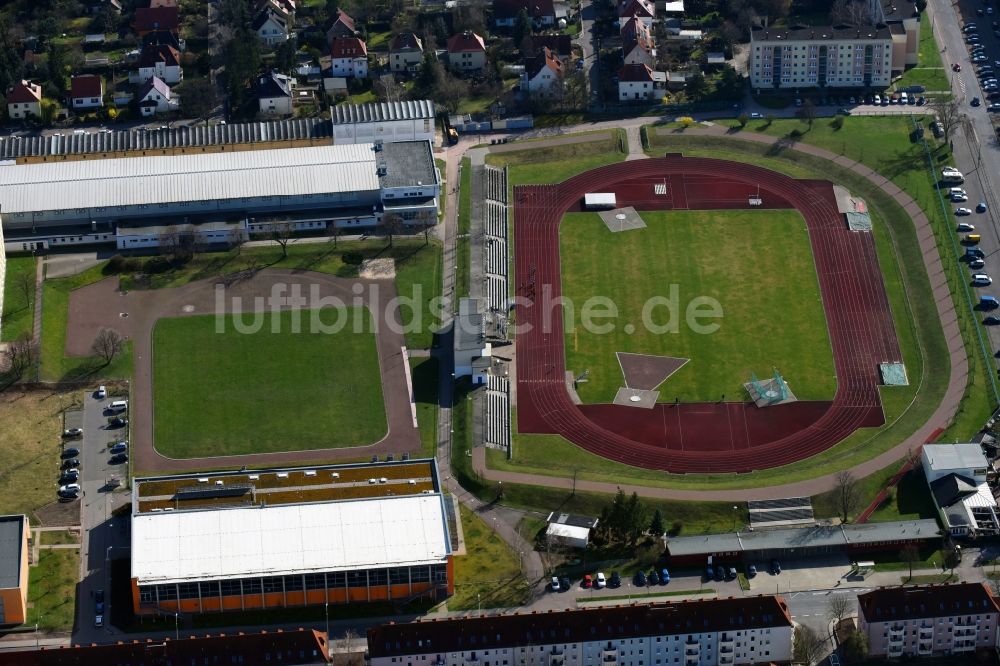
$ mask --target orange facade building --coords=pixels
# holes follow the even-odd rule
[[[26,621],[29,571],[28,544],[30,530],[28,518],[23,515],[0,516],[0,626],[20,625]]]
[[[330,604],[339,604],[447,596],[455,591],[449,518],[450,507],[438,487],[437,470],[433,460],[232,472],[137,479],[133,493],[132,540],[132,590],[136,613],[201,613]]]

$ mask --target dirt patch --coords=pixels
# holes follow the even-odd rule
[[[628,388],[645,390],[650,391],[656,388],[675,372],[687,363],[689,359],[684,358],[617,352],[617,356]]]
[[[64,502],[54,501],[36,510],[35,515],[41,526],[77,526],[81,524],[80,513],[80,500],[75,500],[68,502]]]
[[[396,274],[395,269],[395,260],[392,258],[372,258],[363,260],[360,267],[359,276],[362,279],[375,280],[388,280],[395,279]]]

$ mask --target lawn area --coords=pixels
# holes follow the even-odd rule
[[[45,530],[37,532],[39,543],[43,545],[72,544],[80,543],[80,540],[76,533],[68,530]]]
[[[614,463],[588,453],[557,436],[515,434],[512,460],[486,452],[490,468],[568,477],[576,472],[580,478],[635,484],[700,489],[763,486],[815,477],[857,464],[893,446],[924,423],[941,398],[947,382],[950,363],[910,218],[896,203],[864,180],[827,161],[787,151],[775,154],[769,147],[738,140],[677,135],[666,137],[650,132],[651,154],[661,154],[666,150],[694,155],[751,162],[797,177],[830,178],[846,184],[867,200],[875,222],[877,250],[901,348],[911,382],[909,387],[880,388],[887,425],[880,429],[860,430],[837,446],[806,461],[784,467],[739,475],[693,475],[673,476]],[[869,486],[862,502],[862,509],[899,467],[894,464]],[[526,506],[556,506],[565,493],[539,488],[532,495],[547,493],[550,499]],[[817,515],[834,515],[836,510],[824,514],[817,503]]]
[[[547,184],[558,183],[578,173],[609,164],[623,161],[627,154],[623,151],[624,135],[623,130],[616,130],[608,136],[608,131],[602,131],[577,134],[569,134],[564,136],[579,136],[583,134],[600,134],[605,136],[594,141],[545,147],[531,147],[531,141],[516,142],[518,146],[524,145],[523,150],[486,155],[486,163],[495,166],[510,165],[509,178],[510,186],[522,184]]]
[[[913,85],[924,85],[928,91],[950,91],[948,72],[944,70],[938,45],[934,38],[931,24],[925,13],[921,18],[918,51],[918,65],[906,71],[900,80],[895,83],[896,90],[902,88]]]
[[[410,363],[413,388],[417,412],[417,417],[421,441],[421,455],[428,457],[435,457],[437,443],[438,385],[439,387],[438,361],[434,358],[410,358]]]
[[[318,310],[267,312],[258,331],[245,334],[234,329],[233,319],[225,319],[225,332],[217,332],[215,315],[159,319],[153,333],[155,441],[158,452],[175,458],[358,446],[373,443],[385,435],[387,428],[371,314],[365,308],[347,308],[339,314],[348,323],[338,334],[309,333],[309,320]],[[322,320],[330,326],[336,318],[328,312]],[[296,321],[301,319],[300,332],[296,332]]]
[[[36,258],[32,256],[14,256],[7,257],[2,319],[0,323],[0,340],[9,341],[32,335],[35,292],[35,266]]]
[[[875,572],[903,571],[908,573],[910,566],[908,562],[901,561],[901,551],[890,551],[885,552],[873,553],[864,557],[875,562]],[[914,570],[940,568],[945,560],[946,550],[928,547],[920,549],[918,560],[913,563]]]
[[[518,556],[482,519],[462,505],[461,517],[467,555],[455,557],[455,593],[447,602],[449,611],[483,608],[507,608],[523,605],[530,597],[530,588],[521,570]]]
[[[42,338],[40,348],[40,375],[42,380],[51,381],[105,378],[114,379],[131,377],[132,369],[131,341],[126,343],[126,350],[108,367],[97,357],[66,357],[65,352],[69,298],[70,292],[106,278],[105,267],[103,263],[73,276],[45,281],[43,285],[42,324]]]
[[[577,388],[584,403],[611,403],[623,379],[616,351],[691,359],[660,387],[660,401],[706,402],[719,400],[721,394],[738,401],[747,397],[743,385],[753,373],[767,378],[777,366],[800,400],[831,400],[837,388],[832,355],[807,228],[799,212],[790,210],[673,211],[642,212],[647,228],[613,235],[596,213],[572,213],[565,215],[559,232],[566,329],[565,336],[567,367],[577,374],[590,369],[589,379]],[[588,324],[586,301],[597,296],[609,298],[619,312],[610,332]],[[685,315],[696,298],[719,304],[721,317],[694,319]],[[767,275],[782,276],[782,289],[754,288]],[[671,305],[659,306],[647,318],[645,308],[657,298]]]
[[[61,447],[59,436],[63,426],[62,414],[65,409],[82,402],[80,392],[21,391],[16,388],[9,388],[0,393],[0,421],[3,425],[3,435],[0,439],[0,455],[4,462],[0,470],[0,506],[6,514],[27,514],[33,525],[38,525],[35,510],[55,500]]]
[[[421,305],[419,325],[405,335],[406,343],[409,349],[430,348],[439,322],[431,306],[432,299],[440,294],[442,281],[441,243],[433,238],[426,241],[421,237],[396,237],[391,248],[381,236],[361,241],[318,243],[289,244],[287,258],[283,258],[279,247],[257,247],[231,251],[197,254],[187,263],[150,276],[148,280],[139,280],[130,275],[122,276],[122,287],[126,289],[175,287],[197,280],[241,272],[251,267],[261,267],[309,270],[345,277],[357,277],[361,259],[380,257],[394,259],[396,264],[396,286],[400,296],[414,297]],[[409,326],[414,320],[408,307],[401,312],[404,326]]]
[[[439,206],[438,219],[439,223],[443,221],[446,215],[447,203],[447,181],[445,180],[447,175],[447,165],[445,161],[439,158],[435,158],[435,164],[441,175],[441,189],[443,194],[439,196]]]
[[[458,218],[458,234],[468,234],[470,230],[471,220],[471,160],[467,157],[463,157],[461,161]]]
[[[28,608],[27,619],[24,625],[33,625],[37,623],[40,630],[49,631],[69,631],[73,627],[75,615],[75,596],[79,573],[79,560],[80,554],[78,549],[40,549],[38,563],[29,569]]]

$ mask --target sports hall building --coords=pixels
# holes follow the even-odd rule
[[[381,463],[205,473],[135,479],[132,498],[131,573],[134,609],[138,614],[196,613],[397,600],[402,602],[421,597],[442,598],[454,592],[452,528],[455,518],[453,506],[441,492],[436,464],[433,458]]]

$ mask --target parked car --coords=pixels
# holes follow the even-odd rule
[[[781,573],[781,566],[779,560],[775,559],[771,559],[771,574],[777,575]]]
[[[729,567],[727,576],[727,580],[732,580],[736,578],[737,576],[737,572],[735,568],[736,567]]]
[[[964,207],[960,207],[955,209],[954,214],[957,216],[967,216],[972,214],[972,210],[968,208]]]
[[[973,269],[979,269],[984,267],[985,263],[984,259],[979,258],[975,258],[968,261],[968,266]]]
[[[659,584],[659,579],[658,575],[655,570],[651,570],[647,576],[648,585],[654,586]]]
[[[973,224],[962,222],[957,225],[957,232],[962,233],[972,232],[976,229]]]
[[[94,395],[95,399],[105,399],[107,394],[105,385],[100,385]]]
[[[584,574],[581,584],[583,588],[593,588],[593,577],[589,574]]]
[[[551,589],[554,592],[558,592],[560,589],[560,584],[558,576],[552,576],[550,583]]]
[[[958,63],[954,63],[952,66],[952,70],[956,72],[960,72],[961,70],[961,65]]]
[[[634,577],[634,584],[639,587],[643,587],[647,584],[645,573],[642,571],[638,571]]]
[[[982,273],[976,273],[972,275],[971,281],[974,286],[988,286],[992,284],[992,279],[989,275]]]
[[[660,580],[661,584],[665,585],[670,582],[670,575],[668,569],[662,567],[660,574]]]
[[[61,469],[65,470],[73,468],[79,468],[80,464],[79,459],[73,458],[68,459],[64,459],[61,465]]]
[[[613,571],[610,578],[608,583],[609,587],[614,588],[618,588],[621,584],[621,579],[619,571]]]
[[[973,97],[970,103],[972,107],[977,107],[981,105],[981,101],[979,97]]]
[[[560,592],[566,592],[570,590],[571,586],[571,580],[567,577],[560,577],[559,581],[560,583]]]
[[[120,441],[112,446],[109,450],[111,454],[126,452],[128,448],[128,441]]]
[[[115,417],[108,420],[108,425],[111,427],[125,427],[128,423],[128,419],[125,417]]]
[[[987,106],[987,111],[991,113],[1000,113],[1000,103],[992,103]]]
[[[95,604],[95,613],[99,615],[103,614],[104,610],[104,604],[105,598],[103,589],[100,589],[95,592],[94,598]]]
[[[987,208],[987,204],[986,203],[981,201],[977,204],[976,208],[976,212],[978,213],[982,213],[986,212]]]
[[[597,572],[595,577],[594,584],[597,589],[604,589],[607,585],[607,580],[603,572]]]
[[[725,578],[725,567],[721,564],[716,566],[715,571],[715,581],[723,581]]]
[[[75,483],[79,481],[79,471],[75,469],[71,469],[69,470],[65,470],[60,476],[57,483],[64,484],[70,484]]]
[[[128,455],[125,453],[120,453],[111,457],[108,463],[114,465],[118,464],[122,464],[128,461]]]
[[[80,451],[76,448],[71,447],[63,450],[61,454],[62,459],[76,458],[80,455]]]
[[[65,438],[78,438],[82,436],[83,432],[82,428],[69,428],[64,430],[62,436]]]
[[[747,571],[747,576],[748,578],[752,578],[756,576],[757,574],[757,570],[756,566],[752,564],[748,566]]]
[[[1000,317],[993,315],[983,318],[983,324],[991,326],[996,325],[1000,325]]]
[[[712,580],[714,577],[714,568],[710,565],[709,564],[706,568],[705,575],[707,580]]]
[[[968,201],[968,196],[964,194],[952,194],[950,198],[952,202],[956,203],[960,203]]]
[[[61,491],[76,492],[80,492],[81,488],[80,484],[74,483],[67,484],[63,485],[58,489]]]
[[[753,119],[762,119],[764,115],[759,112],[751,112],[750,114],[750,118]]]
[[[103,627],[104,623],[103,615],[96,615],[94,620],[94,624],[95,628],[99,628]]]

